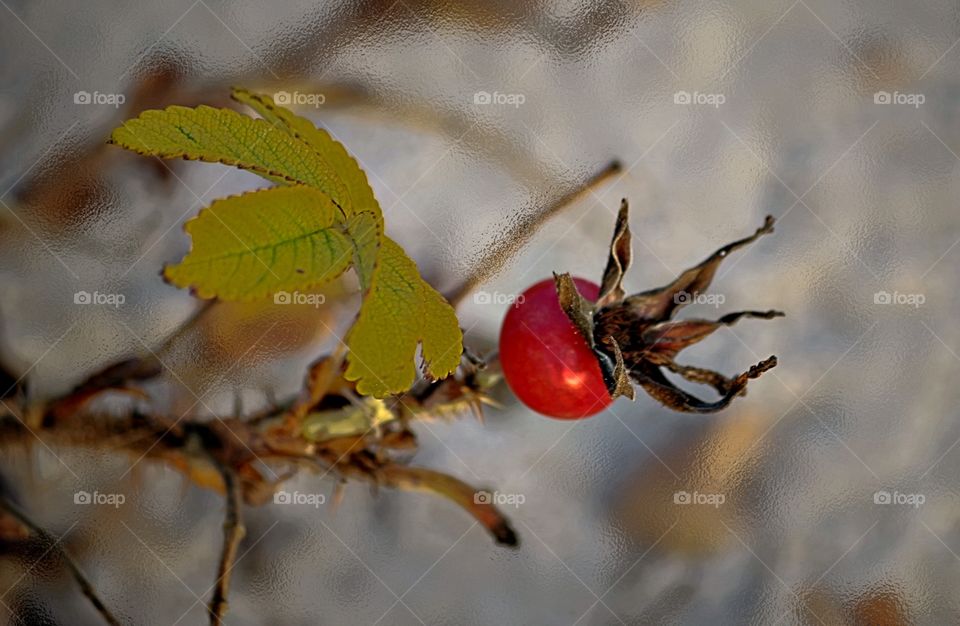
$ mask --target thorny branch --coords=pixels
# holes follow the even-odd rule
[[[212,617],[211,622],[219,626],[222,622],[227,609],[227,597],[231,576],[239,546],[245,534],[245,530],[240,513],[242,493],[237,477],[230,467],[215,459],[215,462],[223,480],[226,494],[226,512],[223,528],[224,534],[222,551],[218,569],[214,592],[209,605],[210,612]]]
[[[400,489],[427,491],[446,497],[478,519],[501,545],[516,546],[517,538],[505,517],[490,503],[474,503],[475,488],[439,472],[404,466],[395,456],[416,449],[416,437],[409,425],[415,420],[458,414],[488,401],[484,392],[496,379],[467,362],[456,376],[420,387],[419,391],[387,401],[359,397],[341,376],[343,360],[325,356],[312,368],[303,399],[288,401],[251,421],[242,416],[179,420],[135,411],[123,418],[89,409],[90,400],[101,394],[126,390],[135,380],[144,380],[139,359],[129,359],[96,373],[63,397],[55,399],[31,419],[16,397],[2,403],[8,412],[0,417],[0,446],[30,443],[36,437],[51,447],[66,446],[124,451],[132,457],[161,461],[181,472],[196,485],[225,494],[227,501],[223,545],[214,591],[209,604],[212,624],[221,624],[226,610],[230,576],[242,536],[241,501],[253,506],[268,503],[282,482],[301,468]],[[98,610],[102,602],[87,594]],[[77,577],[85,592],[92,587]],[[264,464],[280,469],[263,472]],[[333,372],[332,380],[319,375]]]
[[[41,441],[46,445],[109,449],[164,463],[183,473],[194,484],[226,495],[223,541],[214,590],[208,606],[213,626],[223,624],[231,575],[244,533],[241,503],[253,506],[268,503],[281,484],[303,467],[323,475],[334,473],[341,480],[352,479],[403,490],[428,492],[449,499],[474,517],[500,545],[517,546],[519,539],[505,516],[491,502],[475,499],[476,489],[454,477],[430,469],[407,466],[403,460],[418,446],[411,425],[415,420],[452,418],[469,411],[480,417],[482,404],[494,404],[486,394],[499,380],[499,373],[467,349],[457,374],[441,381],[422,380],[406,393],[384,401],[358,395],[352,384],[343,378],[343,347],[313,363],[302,396],[278,402],[255,415],[181,419],[135,410],[124,416],[101,413],[90,406],[101,394],[124,393],[147,398],[137,386],[158,376],[163,368],[158,358],[217,305],[215,301],[204,303],[151,354],[120,360],[90,375],[68,393],[39,405],[29,402],[16,377],[0,368],[0,381],[6,391],[0,410],[0,446]],[[491,257],[505,258],[552,216],[621,170],[614,161],[578,189],[560,198],[491,252]],[[85,595],[108,624],[119,624],[73,561],[61,550],[64,560]],[[491,274],[491,263],[479,263],[476,271],[449,298],[453,306]],[[41,537],[50,537],[23,515],[14,503],[4,499],[0,504]],[[271,480],[261,470],[265,464],[281,466],[281,472],[270,471]]]

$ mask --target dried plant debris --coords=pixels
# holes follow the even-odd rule
[[[753,235],[723,246],[698,265],[685,271],[671,283],[663,287],[627,296],[621,283],[631,262],[631,235],[628,222],[629,204],[625,198],[621,204],[597,301],[593,304],[581,296],[569,274],[555,274],[558,294],[562,308],[596,355],[611,397],[625,396],[633,398],[632,382],[638,384],[650,395],[669,408],[682,412],[705,413],[718,411],[729,405],[735,397],[745,394],[748,381],[758,377],[776,365],[778,359],[773,355],[732,378],[711,370],[676,363],[675,358],[682,349],[700,341],[721,327],[731,325],[745,317],[769,319],[785,315],[777,310],[733,312],[714,320],[695,319],[672,320],[675,313],[698,298],[709,286],[720,264],[730,253],[755,241],[762,236],[773,232],[774,218],[769,215]],[[674,385],[664,374],[664,368],[692,382],[713,387],[722,398],[711,402],[700,399]]]

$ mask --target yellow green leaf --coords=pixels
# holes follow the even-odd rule
[[[442,378],[453,372],[459,364],[462,351],[462,334],[453,308],[428,284],[421,278],[416,265],[394,241],[384,236],[371,287],[361,307],[358,317],[347,338],[350,350],[345,378],[357,382],[357,389],[361,394],[379,397],[407,390],[417,378],[414,360],[418,343],[421,344],[426,374],[434,378]]]
[[[350,266],[354,252],[353,242],[337,219],[340,212],[325,193],[307,186],[298,185],[260,190],[218,200],[186,223],[185,229],[192,238],[192,249],[179,264],[165,267],[164,276],[176,286],[192,288],[200,298],[217,297],[226,300],[253,300],[281,291],[304,289],[328,282],[341,274]]]
[[[296,137],[315,150],[317,154],[340,179],[349,197],[337,203],[354,213],[369,211],[374,212],[382,231],[382,219],[379,205],[370,186],[366,175],[355,159],[340,142],[336,141],[326,130],[317,127],[310,121],[281,106],[276,105],[270,96],[262,94],[256,94],[244,89],[237,88],[232,91],[234,99],[249,106],[270,123]]]
[[[370,212],[363,212],[353,216],[345,222],[345,230],[351,238],[354,248],[354,268],[364,294],[368,293],[379,260],[378,256],[383,238],[382,231],[382,223]]]
[[[350,193],[337,172],[316,150],[288,132],[263,119],[255,119],[231,110],[200,106],[193,108],[172,106],[162,110],[148,110],[114,130],[110,142],[145,155],[223,163],[252,171],[274,182],[298,183],[312,186],[326,192],[340,206],[352,214],[352,206],[343,207],[344,202],[349,205]]]
[[[357,382],[359,393],[380,397],[407,390],[416,378],[415,359],[420,345],[426,375],[436,378],[447,376],[459,365],[463,339],[455,313],[441,295],[421,279],[415,264],[396,243],[385,237],[382,213],[365,174],[355,159],[328,132],[274,103],[270,97],[237,89],[233,97],[254,109],[262,118],[255,119],[227,109],[171,107],[146,112],[113,131],[110,142],[145,155],[224,163],[252,171],[284,186],[219,200],[186,225],[194,246],[181,263],[166,268],[164,274],[175,285],[192,288],[198,296],[250,301],[279,291],[305,289],[333,279],[353,264],[364,295],[360,313],[349,335],[348,378]]]
[[[257,94],[241,88],[235,88],[232,93],[234,99],[250,107],[260,115],[263,119],[309,145],[340,179],[348,196],[337,203],[353,216],[370,211],[372,221],[369,215],[356,220],[347,219],[348,230],[356,243],[354,264],[364,294],[369,289],[372,276],[375,269],[380,242],[384,228],[382,213],[364,172],[342,144],[334,139],[326,130],[317,127],[310,121],[281,106],[276,105],[269,95]]]
[[[277,106],[269,96],[250,92],[244,89],[235,89],[232,97],[252,108],[267,121],[285,129],[315,149],[340,176],[350,195],[350,202],[355,213],[374,206],[373,220],[369,215],[359,215],[347,220],[347,227],[356,248],[354,264],[362,288],[367,294],[356,325],[351,332],[348,378],[359,381],[358,390],[377,396],[405,391],[415,379],[416,374],[412,357],[419,341],[428,373],[437,378],[448,375],[459,365],[462,348],[462,336],[455,314],[443,297],[421,279],[415,265],[397,244],[384,237],[384,247],[378,246],[383,230],[381,213],[365,174],[356,161],[329,133],[283,107]],[[382,322],[364,323],[371,315]],[[397,319],[396,311],[405,311],[404,319]],[[377,348],[365,351],[368,342]],[[374,368],[360,363],[377,363]]]

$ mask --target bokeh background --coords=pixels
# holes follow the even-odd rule
[[[626,285],[635,291],[663,284],[717,247],[755,230],[767,213],[778,217],[777,232],[727,260],[713,286],[725,302],[692,306],[685,314],[713,317],[737,309],[784,309],[784,320],[745,320],[684,353],[682,361],[734,373],[773,353],[781,363],[722,414],[676,415],[642,394],[580,423],[553,421],[531,413],[500,392],[505,409],[488,411],[485,425],[471,419],[420,426],[416,462],[524,500],[508,510],[523,541],[518,551],[499,547],[459,509],[437,498],[348,485],[340,508],[267,506],[246,510],[248,533],[234,578],[228,624],[946,624],[960,621],[956,581],[960,573],[960,414],[957,264],[960,259],[960,8],[953,2],[787,0],[724,2],[429,1],[75,3],[5,0],[0,5],[0,305],[4,364],[28,375],[37,399],[67,390],[93,368],[162,341],[196,306],[190,295],[164,284],[157,272],[189,247],[181,223],[214,198],[264,185],[256,176],[216,165],[154,162],[102,146],[111,128],[144,107],[226,102],[230,85],[314,96],[297,110],[329,129],[361,160],[386,213],[388,228],[435,285],[446,290],[486,265],[493,276],[458,309],[471,346],[491,349],[510,297],[556,269],[598,279],[620,197],[631,199],[635,263]],[[23,505],[71,551],[117,613],[133,624],[203,624],[221,535],[222,500],[161,466],[96,448],[54,450],[38,444],[3,448],[0,469]],[[227,305],[169,356],[163,403],[194,416],[230,410],[238,393],[249,410],[294,391],[325,338],[324,325],[349,323],[349,311]],[[95,624],[98,619],[66,573],[43,560],[0,558],[0,599],[22,617],[0,610],[0,621],[12,624]],[[508,257],[487,255],[614,158],[626,169],[547,222]],[[78,489],[127,495],[121,508],[73,505]],[[120,307],[75,305],[80,290],[125,295]],[[304,475],[290,489],[330,494],[334,481]]]

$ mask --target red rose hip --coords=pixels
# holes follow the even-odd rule
[[[509,309],[502,326],[499,344],[499,355],[505,379],[514,394],[528,407],[546,416],[562,419],[577,419],[596,414],[611,404],[612,400],[604,382],[597,357],[560,307],[554,280],[550,278],[537,283],[526,290]],[[585,279],[573,278],[578,290],[584,298],[593,301],[599,296],[599,286]]]

